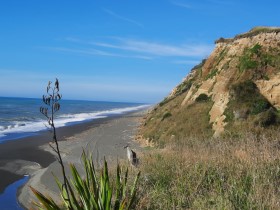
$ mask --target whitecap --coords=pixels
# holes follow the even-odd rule
[[[55,120],[55,124],[56,128],[65,126],[70,123],[76,123],[89,120],[105,118],[111,115],[116,114],[122,114],[147,108],[151,105],[141,105],[141,106],[118,108],[114,109],[95,112],[88,113],[70,114],[66,114],[58,116]],[[11,123],[13,125],[9,125],[5,127],[1,126],[0,129],[0,138],[6,136],[6,134],[13,133],[14,133],[37,132],[43,130],[45,130],[47,126],[47,121],[45,120],[40,120],[42,121],[29,122],[15,121]]]

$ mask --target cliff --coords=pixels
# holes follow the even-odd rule
[[[179,85],[172,90],[170,94],[147,115],[140,130],[140,134],[146,139],[159,143],[162,141],[166,141],[171,138],[185,138],[189,136],[218,137],[227,133],[238,133],[249,129],[268,129],[276,126],[280,123],[278,111],[280,107],[280,28],[273,27],[257,27],[246,33],[238,35],[230,39],[221,38],[215,42],[216,46],[210,56],[192,69]]]

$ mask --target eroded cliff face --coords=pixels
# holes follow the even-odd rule
[[[223,133],[227,124],[226,115],[226,110],[232,98],[231,89],[233,85],[247,81],[251,81],[256,85],[260,92],[274,108],[280,108],[280,28],[256,28],[247,33],[239,35],[232,39],[219,39],[216,43],[215,48],[209,57],[200,64],[192,69],[183,82],[173,89],[171,93],[150,115],[155,115],[159,113],[161,109],[166,109],[168,103],[175,103],[171,101],[176,101],[176,104],[180,104],[180,108],[176,109],[186,110],[184,107],[188,107],[197,102],[200,96],[205,95],[209,97],[213,103],[209,112],[209,124],[212,127],[214,136],[218,136]],[[235,106],[233,113],[239,112]],[[177,100],[181,97],[180,101]]]

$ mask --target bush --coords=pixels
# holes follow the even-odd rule
[[[239,59],[239,68],[240,72],[244,72],[242,71],[250,69],[255,69],[261,64],[254,58],[255,54],[257,57],[260,56],[261,45],[257,44],[252,47],[253,48],[248,48],[244,50],[243,54]]]
[[[206,94],[203,93],[199,95],[195,100],[197,102],[205,102],[209,100],[209,96]]]
[[[271,108],[265,112],[261,113],[258,117],[255,122],[255,124],[257,124],[263,127],[269,127],[267,126],[275,125],[279,123],[279,118],[277,112],[273,109]]]
[[[260,93],[258,88],[254,82],[250,80],[245,80],[247,81],[240,82],[230,87],[230,100],[224,113],[226,117],[224,122],[228,122],[228,128],[233,126],[234,120],[243,120],[250,119],[251,122],[254,122],[257,117],[257,122],[262,121],[256,124],[269,124],[269,122],[263,122],[267,120],[262,119],[259,115],[265,112],[271,108],[274,109],[268,100]]]
[[[186,80],[179,85],[177,86],[177,90],[175,94],[177,96],[189,90],[191,87],[193,83],[193,80],[191,79],[187,80]]]
[[[258,55],[259,54],[261,49],[261,45],[257,44],[253,46],[250,50],[251,53],[254,54]]]
[[[250,80],[246,80],[246,81],[235,84],[231,87],[231,93],[235,100],[240,101],[245,101],[249,100],[250,101],[256,94],[260,94],[258,92],[258,88],[254,82]]]
[[[196,69],[201,69],[204,65],[207,60],[208,59],[204,59],[200,62],[202,63],[198,63],[200,64],[194,66],[191,70],[192,71]]]
[[[205,80],[210,79],[208,78],[212,79],[215,75],[216,77],[216,75],[218,71],[218,69],[215,69],[211,70],[211,72],[206,76]]]
[[[168,112],[164,113],[164,114],[161,121],[165,120],[167,118],[171,117],[173,115],[169,112]]]
[[[227,107],[224,112],[223,114],[225,115],[225,120],[223,121],[228,122],[232,122],[234,119],[234,114],[232,110],[231,110]]]
[[[270,103],[265,99],[259,99],[255,101],[254,102],[254,103],[251,110],[251,113],[254,115],[258,114],[267,110],[271,107]]]
[[[241,57],[240,56],[240,61],[239,68],[240,72],[242,72],[249,69],[255,69],[257,67],[258,63],[256,61],[252,60],[250,56],[249,55],[245,55]]]
[[[236,84],[232,86],[232,93],[236,102],[237,107],[235,108],[240,108],[241,105],[245,106],[249,109],[251,114],[255,115],[267,110],[272,106],[266,98],[260,93],[258,88],[254,82],[250,80],[246,80],[248,81],[241,82]]]

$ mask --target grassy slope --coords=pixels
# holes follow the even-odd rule
[[[209,137],[214,133],[210,130],[212,126],[209,122],[209,112],[213,103],[209,101],[201,103],[195,103],[190,106],[181,106],[181,104],[191,86],[191,85],[199,87],[202,82],[208,79],[211,79],[222,71],[230,72],[234,72],[231,77],[227,86],[230,93],[232,92],[228,106],[225,112],[227,124],[226,130],[232,132],[239,132],[241,127],[247,129],[257,126],[272,125],[273,123],[267,123],[268,119],[262,119],[271,117],[271,113],[265,113],[272,105],[260,93],[255,85],[253,90],[246,90],[245,84],[254,84],[254,81],[261,79],[267,80],[280,71],[280,47],[276,46],[270,47],[264,47],[259,44],[255,44],[249,48],[245,48],[240,57],[232,57],[230,62],[226,62],[228,65],[219,66],[223,59],[228,59],[227,54],[228,48],[226,47],[208,62],[208,68],[201,69],[205,62],[204,60],[192,70],[193,76],[178,85],[175,93],[173,97],[164,99],[147,117],[141,132],[145,138],[162,145],[171,138],[179,139],[191,136],[196,136]],[[234,111],[240,112],[244,112],[248,111],[248,116],[241,121],[234,119]],[[273,117],[279,118],[277,113],[272,113]],[[274,120],[276,124],[280,120]],[[238,87],[242,91],[237,91]],[[245,89],[245,94],[241,95]]]
[[[280,141],[279,126],[269,126],[269,129],[261,123],[271,122],[266,120],[271,118],[271,113],[278,115],[277,110],[273,108],[259,92],[253,82],[258,79],[267,79],[280,71],[280,51],[279,46],[273,46],[268,49],[257,45],[247,48],[240,57],[232,58],[237,65],[229,66],[225,69],[234,68],[235,73],[228,86],[231,96],[226,112],[228,125],[226,126],[227,134],[217,139],[211,138],[213,132],[209,123],[209,111],[213,103],[212,101],[196,102],[190,106],[180,106],[191,84],[213,77],[217,74],[216,67],[227,53],[224,51],[214,59],[211,68],[202,73],[201,66],[197,66],[194,79],[184,82],[178,86],[176,97],[166,99],[148,115],[140,132],[148,139],[155,142],[160,146],[165,146],[156,149],[148,150],[146,154],[141,160],[142,178],[140,196],[137,209],[280,209],[280,192],[279,188],[280,180],[280,156],[279,149]],[[234,111],[244,111],[245,115],[239,120],[234,119]],[[252,36],[261,30],[256,29],[243,36]]]
[[[167,142],[172,139],[183,139],[190,136],[196,137],[197,135],[202,136],[209,137],[213,135],[212,127],[209,123],[209,111],[212,106],[211,100],[199,102],[195,102],[195,103],[189,106],[180,106],[186,94],[182,94],[165,104],[161,106],[156,107],[148,116],[146,121],[142,128],[142,132],[145,138],[148,138],[155,142],[159,145],[163,145]]]
[[[259,136],[248,133],[242,138],[213,139],[189,138],[188,141],[179,141],[169,142],[164,150],[154,150],[142,158],[140,170],[142,171],[140,198],[137,209],[246,209],[280,209],[280,193],[279,189],[280,179],[280,174],[279,131],[265,135]]]

